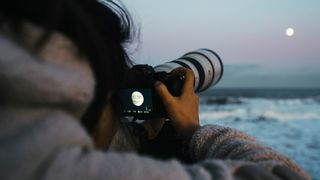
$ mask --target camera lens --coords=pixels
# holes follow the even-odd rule
[[[174,69],[178,67],[183,67],[191,69],[195,75],[195,79],[194,88],[196,92],[200,92],[206,90],[212,85],[218,83],[222,76],[223,72],[223,65],[221,59],[218,54],[211,50],[207,49],[198,49],[200,50],[189,52],[178,59],[156,66],[155,69],[157,72],[164,71],[169,73]]]

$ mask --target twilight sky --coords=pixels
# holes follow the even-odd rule
[[[159,1],[143,0],[121,0],[128,9],[140,30],[141,34],[137,48],[131,47],[130,51],[135,62],[154,65],[174,59],[189,51],[204,47],[216,51],[222,59],[225,65],[225,73],[218,86],[225,87],[320,87],[320,0],[247,0],[237,1],[225,0],[221,1],[213,0],[163,0]],[[289,27],[294,28],[295,34],[289,38],[284,31]]]

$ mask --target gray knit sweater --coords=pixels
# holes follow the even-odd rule
[[[149,157],[140,156],[135,153],[114,151],[104,152],[95,149],[91,139],[79,122],[79,118],[92,98],[94,84],[92,74],[84,70],[87,64],[72,66],[72,62],[55,61],[44,61],[33,55],[10,40],[6,36],[0,35],[0,158],[0,180],[32,179],[61,180],[77,180],[104,179],[115,180],[126,179],[130,180],[181,179],[197,179],[201,180],[220,179],[234,180],[234,172],[240,167],[246,164],[256,165],[271,171],[274,166],[278,164],[285,165],[305,178],[309,179],[308,175],[292,161],[273,150],[260,144],[258,141],[242,132],[229,128],[214,125],[210,125],[199,128],[192,137],[189,147],[190,154],[197,163],[192,165],[184,165],[175,159],[164,161],[157,160]]]

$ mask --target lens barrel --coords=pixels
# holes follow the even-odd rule
[[[194,88],[196,92],[201,92],[207,89],[212,85],[217,84],[221,78],[223,74],[223,64],[218,54],[213,51],[209,49],[200,49],[195,51],[189,52],[185,54],[180,58],[154,67],[155,71],[159,72],[162,71],[169,73],[174,69],[179,67],[183,67],[188,68],[192,70],[195,76]]]

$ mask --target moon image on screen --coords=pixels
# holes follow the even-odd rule
[[[143,94],[137,91],[134,91],[131,96],[132,102],[135,106],[141,106],[143,104],[144,100]]]

